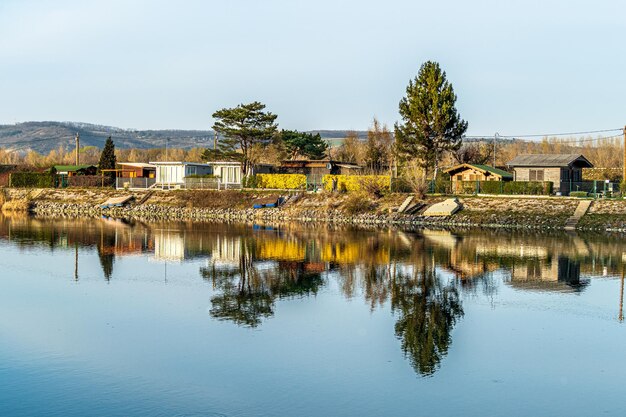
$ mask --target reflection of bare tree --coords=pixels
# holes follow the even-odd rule
[[[395,326],[395,334],[401,341],[403,351],[416,371],[423,375],[432,375],[437,369],[442,358],[446,355],[451,341],[451,332],[458,318],[463,317],[463,310],[458,291],[453,284],[443,284],[434,268],[424,266],[420,269],[415,269],[413,274],[399,274],[393,277],[391,288],[392,309],[400,314]]]
[[[284,261],[262,265],[256,254],[257,250],[256,240],[252,238],[241,239],[238,266],[213,264],[200,270],[204,278],[210,280],[219,293],[211,299],[212,307],[210,312],[212,316],[219,319],[232,321],[239,325],[254,327],[258,326],[264,318],[271,317],[274,313],[274,304],[276,299],[281,298],[315,294],[324,283],[320,273],[308,271],[305,262],[297,261]]]

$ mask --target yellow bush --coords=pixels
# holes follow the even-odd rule
[[[265,240],[260,243],[259,256],[262,259],[270,259],[292,261],[303,261],[305,258],[305,246],[296,241],[288,242],[290,241],[280,240]]]
[[[390,185],[390,176],[382,175],[325,175],[322,180],[325,191],[332,191],[333,187],[333,178],[337,178],[337,190],[342,191],[366,191],[363,186],[366,184],[376,184],[382,189],[389,189]]]
[[[257,188],[278,189],[305,189],[307,180],[306,175],[302,174],[256,174]]]

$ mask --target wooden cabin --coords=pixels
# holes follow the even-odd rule
[[[592,168],[593,164],[581,154],[530,154],[526,155],[519,155],[506,164],[514,170],[514,181],[542,181],[553,182],[553,191],[559,191],[566,195],[569,191],[572,183],[583,182],[583,168]]]
[[[476,164],[471,164],[463,163],[444,170],[444,172],[449,174],[454,187],[458,182],[467,181],[509,181],[513,180],[513,174],[497,168],[486,165]]]
[[[156,178],[156,166],[152,164],[145,163],[127,162],[122,162],[117,164],[119,168],[117,176],[121,178]]]

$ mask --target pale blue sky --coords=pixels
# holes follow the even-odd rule
[[[520,134],[617,128],[626,124],[626,3],[619,1],[498,1],[320,0],[314,1],[280,0],[176,0],[79,0],[0,0],[0,123],[39,120],[83,121],[129,128],[210,128],[213,110],[255,100],[266,103],[270,111],[278,114],[281,127],[295,129],[366,129],[374,115],[391,126],[398,118],[397,106],[407,84],[425,60],[437,60],[444,68],[458,95],[457,107],[470,126],[467,134]]]

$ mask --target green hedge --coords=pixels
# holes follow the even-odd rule
[[[54,188],[56,185],[56,175],[49,173],[25,172],[10,173],[9,182],[9,186],[19,188]]]
[[[464,181],[452,183],[450,192],[456,194],[491,194],[498,195],[502,194],[507,195],[548,195],[552,194],[552,182],[530,181],[474,181]],[[445,193],[448,184],[440,184],[433,192]]]
[[[571,197],[580,197],[578,198],[588,197],[588,192],[584,191],[573,191],[569,193],[570,198]]]

